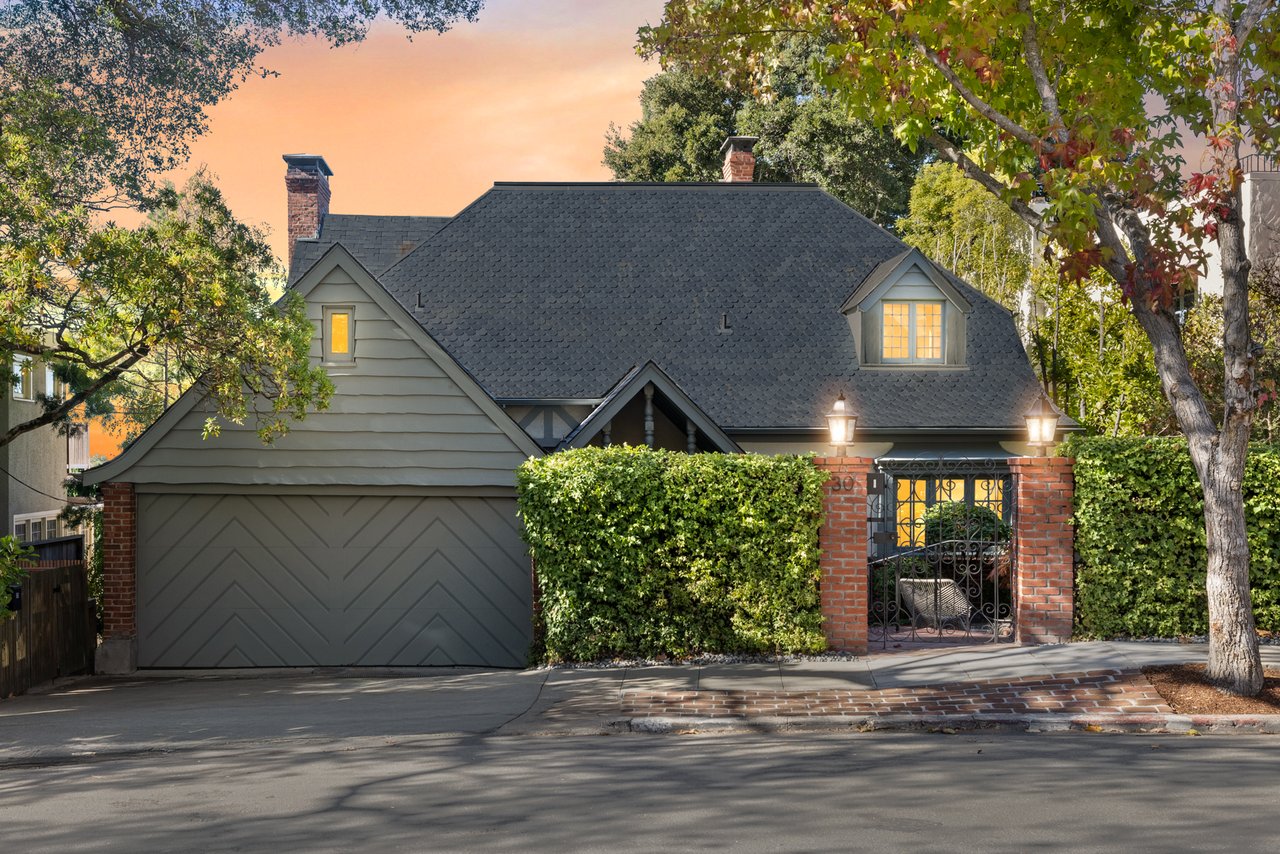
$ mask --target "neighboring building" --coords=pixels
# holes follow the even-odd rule
[[[825,416],[842,393],[859,419],[850,455],[875,457],[883,473],[881,544],[916,542],[921,511],[937,500],[965,500],[1010,515],[1008,457],[1024,453],[1025,414],[1041,395],[1009,312],[813,185],[753,184],[749,137],[726,141],[726,181],[718,184],[499,183],[453,218],[329,215],[331,169],[319,155],[287,155],[291,281],[316,325],[313,354],[336,384],[331,408],[309,416],[270,449],[259,445],[252,425],[225,425],[220,438],[200,438],[210,409],[192,389],[118,459],[86,473],[86,482],[104,482],[109,525],[136,532],[137,556],[122,544],[118,563],[137,597],[109,600],[104,667],[359,664],[522,664],[530,638],[531,585],[515,508],[513,469],[524,459],[566,448],[626,442],[685,451],[831,454]]]
[[[1280,254],[1280,162],[1273,158],[1255,154],[1243,157],[1241,163],[1244,174],[1242,189],[1242,218],[1244,225],[1246,253],[1255,267],[1263,263],[1273,263]],[[1202,293],[1221,296],[1223,291],[1220,255],[1216,241],[1207,243],[1209,254],[1207,272],[1201,278],[1198,290]]]
[[[56,518],[66,505],[64,483],[70,472],[83,470],[88,464],[87,434],[82,433],[69,437],[63,436],[51,425],[22,434],[0,449],[0,465],[3,469],[4,486],[0,491],[0,516],[5,522],[5,533],[14,535],[23,542],[35,542],[80,532],[69,528]],[[15,380],[0,404],[0,422],[6,429],[35,417],[43,411],[37,397],[62,395],[65,390],[49,367],[30,356],[20,354],[13,357],[11,370]]]

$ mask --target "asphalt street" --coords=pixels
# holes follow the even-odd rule
[[[1274,851],[1280,800],[1280,739],[1266,737],[873,733],[808,735],[427,736],[351,738],[325,744],[292,742],[19,766],[0,769],[0,814],[6,851],[628,851],[728,849],[746,851]]]

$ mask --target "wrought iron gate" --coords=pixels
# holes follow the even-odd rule
[[[908,643],[1009,642],[1014,639],[1016,544],[1012,535],[1016,513],[1012,475],[1002,460],[915,459],[882,462],[869,483],[871,556],[869,563],[869,645],[883,648]]]

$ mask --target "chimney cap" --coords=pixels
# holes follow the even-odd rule
[[[729,136],[725,140],[720,149],[720,154],[723,155],[728,150],[751,152],[754,145],[759,139],[759,137],[753,136]]]
[[[321,155],[313,154],[284,154],[283,159],[290,169],[294,169],[321,174],[325,176],[332,176],[333,172]]]

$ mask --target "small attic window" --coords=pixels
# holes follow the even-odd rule
[[[323,312],[323,346],[324,362],[328,364],[354,364],[355,329],[354,324],[354,309],[350,306],[325,306]]]
[[[882,305],[882,324],[881,358],[884,363],[910,364],[925,363],[943,363],[945,350],[944,340],[945,328],[943,320],[945,305],[942,301],[883,301]]]

